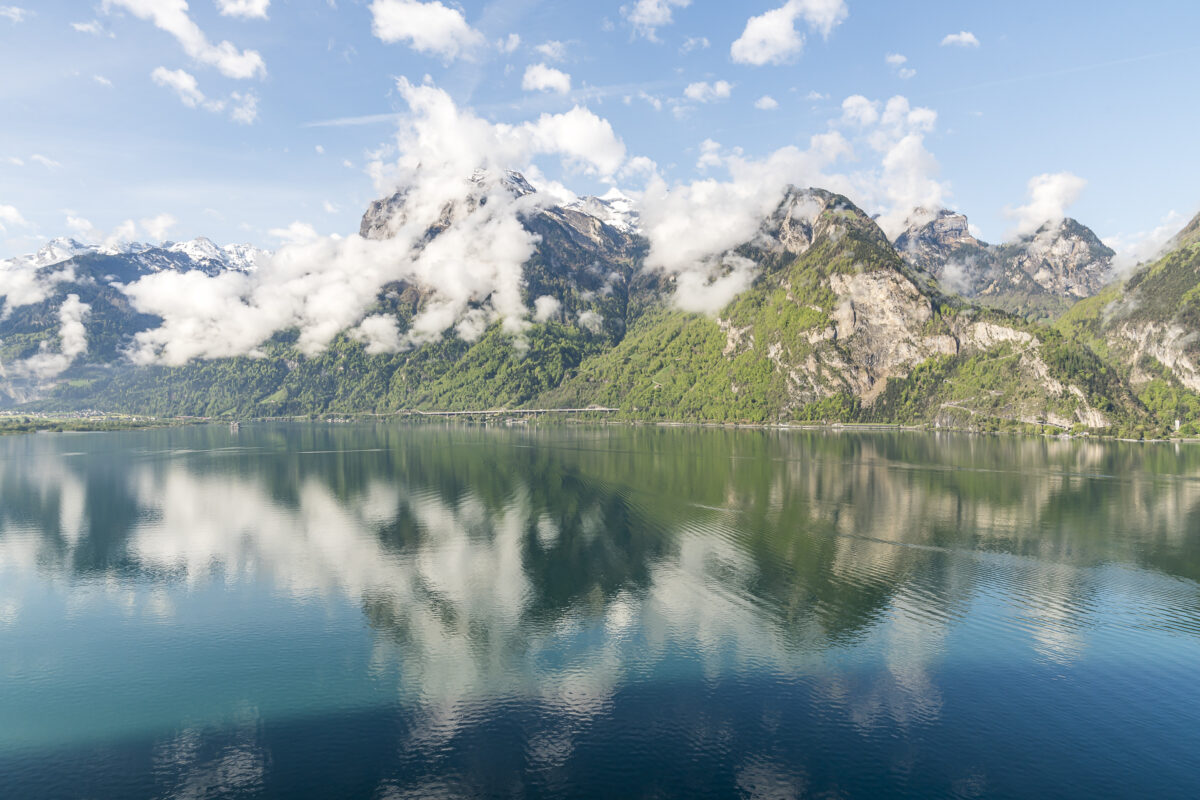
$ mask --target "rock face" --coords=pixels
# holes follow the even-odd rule
[[[1028,276],[1049,295],[1082,298],[1093,296],[1112,280],[1112,264],[1115,252],[1101,242],[1091,230],[1075,220],[1067,218],[1055,224],[1047,223],[1031,236],[1027,236],[1000,248],[1000,267],[1009,275],[1020,273]]]
[[[1047,223],[1034,233],[1002,245],[990,245],[977,239],[970,231],[965,215],[946,210],[934,212],[918,209],[894,243],[898,252],[909,264],[935,277],[946,291],[976,300],[982,304],[1013,311],[1064,310],[1070,301],[1095,295],[1113,278],[1113,252],[1089,229],[1073,219]]]
[[[1124,362],[1136,387],[1142,387],[1154,380],[1161,379],[1200,393],[1200,240],[1178,247],[1131,276],[1121,289],[1095,298],[1093,305],[1072,312],[1071,325],[1082,328],[1087,335],[1103,340],[1110,352]],[[1182,234],[1176,241],[1187,240]]]

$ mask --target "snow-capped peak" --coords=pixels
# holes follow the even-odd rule
[[[566,205],[566,208],[595,217],[610,226],[624,233],[631,233],[640,231],[639,218],[634,201],[614,187],[601,196],[582,197]]]

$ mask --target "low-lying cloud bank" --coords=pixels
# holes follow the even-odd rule
[[[530,323],[551,318],[549,297],[527,307],[523,299],[523,267],[539,243],[524,221],[546,205],[574,197],[564,186],[543,178],[552,161],[567,175],[582,175],[615,186],[619,181],[636,204],[649,249],[644,266],[673,280],[676,305],[691,311],[714,313],[753,282],[759,266],[731,252],[755,236],[763,219],[777,208],[789,186],[817,186],[842,193],[873,214],[888,235],[896,235],[914,207],[939,208],[949,193],[925,140],[936,128],[937,113],[898,96],[885,101],[855,95],[845,100],[838,116],[803,146],[787,146],[759,158],[709,140],[703,143],[697,180],[670,183],[649,158],[630,154],[609,122],[584,106],[514,124],[493,123],[456,104],[445,90],[400,78],[396,89],[408,108],[394,139],[368,167],[380,195],[401,197],[380,238],[320,236],[304,225],[302,235],[282,236],[288,243],[249,273],[158,272],[121,287],[138,311],[160,317],[163,324],[137,335],[128,354],[133,363],[179,365],[191,360],[260,354],[264,343],[280,331],[297,330],[299,350],[310,356],[321,352],[342,331],[365,343],[371,353],[396,352],[452,333],[470,341],[497,322],[516,337]],[[0,264],[0,294],[8,294],[5,309],[43,299],[71,274],[36,274]],[[400,332],[395,319],[374,309],[384,287],[401,281],[424,290],[427,300],[407,330]],[[506,182],[508,169],[522,171],[543,190],[532,194],[513,192]],[[1041,189],[1021,218],[1048,204]]]

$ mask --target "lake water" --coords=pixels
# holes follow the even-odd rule
[[[115,433],[0,437],[0,798],[252,797],[375,798],[537,797],[1200,797],[1200,446],[933,435],[630,428],[515,428],[249,425]]]

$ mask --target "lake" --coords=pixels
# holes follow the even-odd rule
[[[0,798],[271,797],[352,798],[581,797],[1200,797],[1200,446],[929,434],[602,427],[263,425],[0,437]]]

